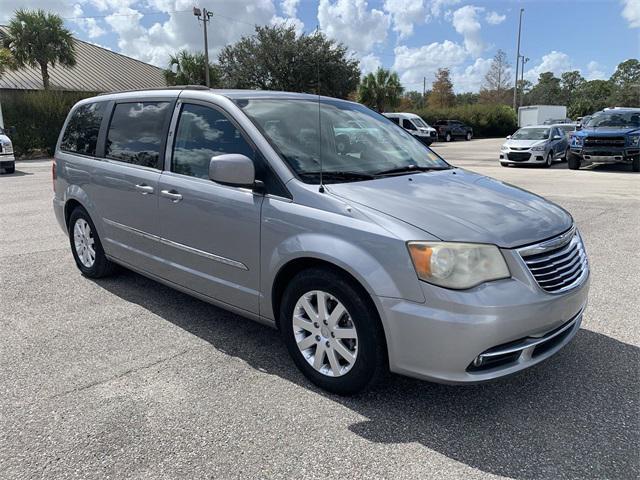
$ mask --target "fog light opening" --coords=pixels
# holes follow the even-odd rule
[[[473,364],[475,367],[479,367],[481,366],[483,362],[483,358],[480,356],[478,356],[474,359]]]

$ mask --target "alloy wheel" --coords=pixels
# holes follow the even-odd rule
[[[77,255],[84,267],[88,268],[92,268],[95,263],[96,258],[95,245],[95,241],[90,226],[87,221],[82,218],[78,218],[74,226],[74,244]]]
[[[358,353],[358,337],[356,328],[346,307],[337,299],[329,293],[317,289],[306,293],[299,298],[294,308],[292,325],[295,339],[298,349],[306,360],[317,372],[330,377],[340,377],[349,372],[355,364]]]

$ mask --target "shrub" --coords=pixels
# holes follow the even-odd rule
[[[474,136],[483,137],[502,137],[514,133],[517,129],[517,118],[515,113],[512,108],[506,105],[500,104],[486,105],[488,104],[473,104],[441,109],[422,109],[414,112],[423,118],[428,124],[433,125],[437,120],[452,119],[459,120],[473,128],[474,132]]]
[[[1,102],[5,126],[15,126],[17,132],[11,136],[15,152],[17,157],[33,156],[39,153],[49,156],[53,155],[59,134],[69,110],[79,100],[96,94],[88,92],[67,92],[51,91],[3,91]]]

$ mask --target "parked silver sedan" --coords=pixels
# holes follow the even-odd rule
[[[518,164],[532,164],[541,165],[545,167],[550,167],[554,161],[558,160],[562,161],[566,160],[566,156],[568,145],[568,141],[566,133],[557,125],[544,125],[540,126],[531,126],[521,128],[512,135],[507,137],[507,141],[502,145],[499,157],[502,166],[506,166]]]

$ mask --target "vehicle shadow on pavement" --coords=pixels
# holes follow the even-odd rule
[[[449,386],[430,383],[393,375],[373,391],[354,397],[340,397],[321,391],[307,381],[295,367],[276,331],[205,303],[128,271],[124,271],[114,278],[95,281],[103,288],[127,301],[135,303],[177,326],[206,341],[218,350],[241,359],[258,370],[275,375],[325,396],[367,418],[362,422],[343,426],[348,430],[372,442],[390,444],[417,442],[450,458],[485,472],[520,479],[555,478],[637,478],[640,472],[640,462],[636,447],[640,440],[639,383],[640,348],[620,342],[604,335],[581,329],[572,343],[546,362],[512,377],[485,384],[468,386]]]
[[[13,177],[28,176],[34,175],[34,173],[30,172],[26,172],[18,170],[15,170],[14,173],[9,174],[7,173],[1,173],[0,175],[0,179],[3,178]]]

